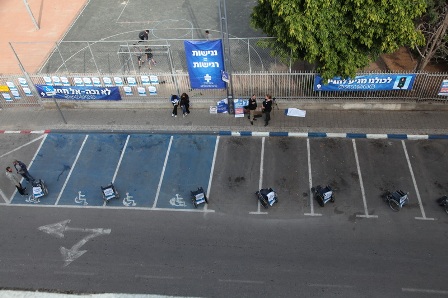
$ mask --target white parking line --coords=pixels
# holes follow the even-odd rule
[[[256,284],[261,284],[265,283],[263,281],[247,280],[240,280],[224,279],[218,279],[219,282],[237,283],[241,283]]]
[[[157,190],[155,199],[153,204],[153,208],[156,208],[157,202],[159,197],[161,186],[163,181],[164,175],[166,168],[167,162],[169,157],[171,145],[172,145],[173,137],[171,135],[169,145],[167,150],[165,159],[159,182]]]
[[[261,152],[260,169],[260,173],[258,189],[259,191],[262,187],[263,179],[264,156],[265,138],[266,137],[262,137],[262,145]],[[258,205],[257,210],[256,212],[249,212],[249,214],[268,214],[268,212],[262,212],[260,211],[261,205],[259,200],[257,200]]]
[[[220,136],[217,136],[215,144],[214,154],[213,157],[211,169],[210,173],[208,186],[206,195],[207,199],[209,198],[211,186],[212,184],[212,180],[214,172],[215,163],[217,154],[218,147]],[[207,210],[208,204],[205,204],[204,209]]]
[[[357,215],[357,217],[370,218],[376,218],[379,216],[375,215],[369,215],[367,205],[365,193],[361,171],[359,163],[359,161],[356,144],[355,139],[352,139],[353,146],[358,174],[361,191],[363,200],[364,208],[364,215]]]
[[[406,288],[402,288],[402,291],[405,292],[420,293],[431,294],[435,294],[448,295],[448,291],[444,290],[438,290],[428,289],[424,289]]]
[[[168,279],[172,280],[177,279],[181,279],[181,277],[167,276],[163,276],[147,275],[142,275],[136,274],[135,277],[136,278],[154,279]]]
[[[311,168],[310,149],[310,141],[308,137],[307,140],[307,153],[308,161],[309,179],[309,185],[310,203],[311,213],[306,213],[303,215],[312,216],[320,216],[323,214],[315,213],[314,212],[314,205],[313,200],[314,196],[312,190],[313,186],[312,185],[312,172]]]
[[[71,167],[66,179],[60,192],[54,205],[58,205],[58,203],[62,195],[69,180],[74,169],[76,165],[80,155],[87,140],[89,136],[90,135],[86,135],[74,161]]]
[[[41,139],[46,137],[46,135],[41,135],[43,136],[40,136],[14,149],[1,155],[0,154],[0,158],[1,158],[14,152],[35,142]]]
[[[54,274],[59,275],[66,275],[83,276],[91,276],[98,275],[98,273],[88,272],[83,272],[65,271],[55,271]]]
[[[415,217],[415,219],[424,220],[434,220],[434,218],[427,218],[425,214],[425,212],[422,203],[419,191],[415,178],[411,164],[409,157],[404,140],[402,140],[402,144],[403,148],[406,158],[410,172],[414,186],[418,201],[422,215],[422,217]]]
[[[121,165],[122,160],[126,150],[130,136],[131,135],[128,135],[125,143],[120,156],[118,163],[116,168],[111,182],[114,183],[120,167]],[[105,199],[102,206],[106,206],[107,202]]]
[[[354,286],[349,285],[345,285],[329,284],[310,284],[307,286],[314,287],[319,287],[336,288],[354,288]]]

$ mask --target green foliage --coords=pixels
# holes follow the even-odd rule
[[[354,77],[357,70],[366,66],[372,61],[376,60],[380,53],[390,53],[405,45],[412,47],[424,43],[424,36],[415,29],[414,20],[425,12],[425,0],[259,0],[251,15],[251,23],[254,28],[261,29],[265,34],[276,38],[264,42],[264,46],[271,48],[273,53],[285,61],[291,57],[294,61],[303,60],[316,64],[318,70],[324,78],[331,78],[335,76]]]

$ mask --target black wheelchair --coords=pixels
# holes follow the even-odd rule
[[[437,198],[437,202],[440,206],[444,207],[445,212],[448,214],[448,197],[446,196],[444,196],[442,197],[438,199]]]
[[[319,185],[314,188],[314,187],[311,189],[314,194],[314,197],[318,203],[321,207],[324,207],[326,203],[330,202],[334,203],[335,201],[335,196],[332,188],[328,185],[324,187],[322,187]]]
[[[191,198],[194,206],[196,209],[198,205],[206,203],[208,204],[208,200],[206,195],[202,187],[200,187],[195,191],[191,191]]]
[[[119,199],[119,194],[115,187],[113,183],[112,182],[108,185],[104,187],[102,186],[101,185],[102,196],[105,203],[106,203],[113,199]]]
[[[261,189],[255,193],[255,194],[263,207],[266,208],[270,207],[268,206],[272,206],[276,203],[278,203],[278,197],[276,192],[271,188],[264,188],[266,189]]]
[[[384,201],[388,203],[389,207],[395,212],[398,212],[404,205],[409,203],[409,200],[408,193],[406,193],[401,190],[399,190],[392,192],[388,191],[383,195]]]

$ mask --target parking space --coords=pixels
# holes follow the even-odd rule
[[[366,198],[370,212],[381,217],[386,217],[386,219],[412,219],[422,216],[418,202],[417,196],[401,140],[369,140],[364,139],[360,140],[356,140],[356,144],[359,158],[360,167],[364,181],[364,186]],[[409,193],[410,202],[399,212],[393,212],[383,200],[382,195],[386,191],[394,191],[399,189]]]
[[[355,215],[363,213],[363,203],[358,174],[352,141],[348,139],[340,139],[335,138],[331,139],[310,139],[310,154],[312,173],[312,179],[313,187],[320,185],[324,188],[327,184],[333,188],[335,195],[335,203],[329,202],[322,207],[314,200],[315,208],[315,212],[320,213],[324,216],[342,216],[353,219]]]
[[[444,195],[448,195],[448,180],[445,178],[448,177],[448,170],[447,166],[448,160],[446,141],[440,140],[418,140],[420,141],[406,142],[406,146],[414,172],[424,209],[427,217],[441,218],[445,218],[446,214],[443,209],[436,203],[436,199]]]
[[[258,215],[270,218],[298,218],[309,215],[340,218],[353,221],[360,217],[383,218],[387,220],[402,221],[439,218],[445,216],[444,210],[434,202],[437,198],[448,193],[448,183],[442,179],[448,175],[445,140],[430,140],[410,141],[379,139],[260,137],[240,137],[205,135],[131,134],[79,134],[54,133],[46,135],[19,134],[12,136],[2,136],[3,141],[0,147],[0,159],[4,166],[11,165],[14,158],[20,159],[29,165],[30,172],[36,179],[44,179],[50,194],[34,202],[31,196],[20,196],[4,175],[0,179],[3,200],[6,204],[47,205],[112,208],[139,208],[205,212],[211,211],[240,216]],[[393,191],[399,189],[409,193],[410,201],[399,213],[393,212],[381,196],[387,190]],[[310,187],[331,185],[337,200],[322,207],[310,196]],[[259,188],[274,188],[278,195],[279,203],[265,210],[259,203],[255,194]],[[100,186],[105,186],[113,182],[120,195],[120,199],[105,203],[102,199]],[[192,202],[190,192],[201,186],[209,197],[209,203],[195,207]]]

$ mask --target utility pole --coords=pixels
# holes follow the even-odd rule
[[[233,90],[232,75],[232,69],[230,44],[229,37],[227,21],[227,17],[226,0],[218,0],[219,15],[221,35],[223,50],[225,61],[226,70],[229,75],[229,81],[226,88],[229,110],[229,114],[234,114]]]

